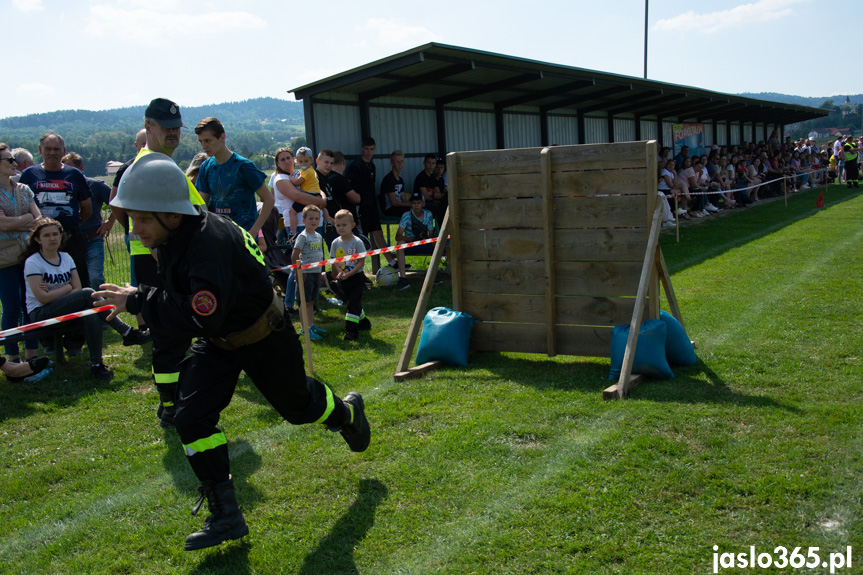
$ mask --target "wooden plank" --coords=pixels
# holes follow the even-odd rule
[[[624,196],[609,196],[607,197],[575,197],[555,198],[553,203],[554,213],[554,225],[556,229],[642,227],[646,227],[645,216],[648,203],[644,197]],[[475,200],[463,200],[459,202],[459,224],[462,230],[472,229],[531,228],[544,228],[542,197],[534,198],[514,198],[495,201]]]
[[[537,173],[525,173],[523,174],[491,174],[462,176],[458,178],[459,190],[459,199],[466,200],[494,200],[515,197],[533,197],[541,195],[540,184]]]
[[[648,229],[643,227],[627,229],[558,229],[555,233],[555,252],[558,258],[574,261],[640,261],[644,254],[644,248],[648,235]],[[499,230],[491,231],[459,229],[461,242],[453,252],[459,251],[458,257],[463,260],[490,260],[494,261],[531,260],[541,261],[543,257],[544,247],[540,230]]]
[[[553,178],[554,193],[555,197],[570,196],[626,195],[644,195],[647,178],[647,170],[643,168],[621,170],[583,171],[555,172]]]
[[[479,151],[455,152],[456,172],[459,176],[491,174],[502,174],[533,173],[538,175],[540,171],[540,154],[541,148],[523,148],[514,149]]]
[[[641,276],[632,318],[630,325],[630,329],[618,384],[618,396],[623,399],[628,391],[627,387],[632,370],[634,355],[644,310],[644,304],[648,297],[651,279],[655,277],[654,266],[654,257],[657,250],[663,212],[661,205],[657,204],[654,212],[653,223],[645,252]]]
[[[430,362],[427,362],[418,366],[402,371],[397,372],[394,376],[394,380],[401,383],[407,379],[412,379],[417,378],[427,372],[444,366],[443,362],[439,361],[434,361]]]
[[[529,324],[514,324],[487,322],[475,322],[471,340],[471,348],[476,351],[504,351],[545,354],[548,350],[545,335],[545,323]],[[557,352],[560,354],[593,357],[610,357],[611,328],[586,326],[558,326]]]
[[[640,275],[640,264],[636,262],[555,262],[555,284],[554,293],[560,296],[588,295],[593,296],[619,296],[636,294]],[[483,293],[536,294],[541,293],[545,272],[544,263],[539,261],[517,261],[501,262],[464,260],[461,267],[464,284],[469,291]]]
[[[616,170],[634,168],[646,168],[645,142],[627,142],[621,143],[595,144],[553,147],[553,161],[556,171],[607,170]]]
[[[402,352],[397,367],[397,373],[406,371],[412,357],[422,322],[426,313],[435,277],[447,243],[439,240],[435,245],[419,298],[413,316]],[[440,230],[440,237],[446,237],[449,226],[449,209],[446,210]]]
[[[524,295],[502,294],[484,294],[464,291],[461,311],[468,313],[477,320],[519,323],[542,323],[546,321],[546,299],[544,294]],[[556,314],[550,318],[552,325],[604,325],[613,326],[627,323],[632,317],[635,301],[633,297],[561,297],[555,297]]]
[[[551,159],[550,148],[544,148],[541,153],[542,208],[543,212],[545,280],[545,312],[547,335],[547,353],[550,358],[556,355],[556,337],[555,322],[557,315],[555,292],[555,268],[554,263],[555,259],[554,244],[554,214]]]

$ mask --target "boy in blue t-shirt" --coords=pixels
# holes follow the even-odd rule
[[[226,136],[224,128],[217,118],[208,117],[200,121],[194,129],[204,152],[211,156],[201,165],[195,185],[211,212],[225,215],[250,233],[253,238],[257,236],[258,232],[266,221],[275,203],[275,199],[266,182],[266,174],[256,167],[252,162],[228,149],[225,143]],[[262,201],[262,208],[258,214],[255,195]]]

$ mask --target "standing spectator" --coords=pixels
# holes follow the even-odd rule
[[[20,175],[23,171],[34,164],[32,154],[24,148],[16,148],[11,151],[13,157],[16,161],[17,164],[16,169],[16,175],[12,177],[12,181],[16,183],[19,181]]]
[[[275,154],[275,170],[269,179],[269,186],[274,196],[275,202],[274,207],[281,219],[281,224],[277,234],[277,243],[284,246],[287,242],[287,233],[284,219],[288,217],[293,200],[288,194],[288,190],[297,194],[300,190],[289,180],[294,170],[294,159],[293,152],[289,147],[278,148]]]
[[[0,240],[15,240],[20,244],[27,241],[34,222],[42,216],[34,200],[33,192],[25,185],[13,182],[16,161],[6,144],[0,142],[0,186],[3,192],[0,196]],[[0,268],[0,306],[2,306],[2,318],[0,318],[0,329],[4,330],[16,327],[25,320],[25,291],[23,270],[24,266],[19,260]],[[12,362],[20,361],[20,351],[17,343],[5,345],[5,353]],[[35,339],[25,341],[26,359],[36,358],[39,340]]]
[[[401,176],[405,162],[404,152],[400,150],[396,150],[392,152],[390,160],[391,170],[383,179],[380,188],[380,203],[383,213],[389,216],[400,217],[404,213],[410,209],[409,198],[410,194],[406,189],[404,181]]]
[[[87,267],[90,280],[90,287],[97,290],[101,284],[105,283],[104,272],[104,263],[105,251],[104,238],[108,236],[115,222],[113,212],[108,220],[103,223],[101,214],[102,206],[110,201],[111,188],[101,180],[84,176],[91,192],[92,214],[81,226],[81,231],[85,238],[87,258]],[[79,154],[72,152],[65,155],[61,160],[65,165],[73,167],[83,172],[83,160]]]
[[[338,203],[334,200],[332,187],[329,178],[335,160],[333,151],[327,149],[321,149],[316,159],[316,168],[315,172],[321,192],[327,203],[325,209],[322,210],[322,217],[324,221],[324,237],[328,247],[337,235],[335,231],[332,215],[339,211]]]
[[[68,235],[65,250],[75,262],[82,285],[90,285],[87,270],[86,242],[81,231],[81,224],[91,216],[92,211],[91,194],[85,176],[77,169],[64,165],[61,160],[66,153],[65,143],[62,137],[54,132],[48,132],[40,138],[39,151],[43,158],[42,163],[31,166],[22,173],[19,182],[28,186],[34,193],[36,202],[43,216],[52,218],[60,222]]]
[[[436,237],[437,233],[432,213],[423,208],[424,200],[421,193],[414,193],[410,200],[411,210],[402,215],[396,235],[396,240],[398,244],[408,243],[414,241]],[[408,289],[410,285],[404,274],[404,250],[398,250],[399,279],[395,287],[398,291]],[[435,284],[440,284],[443,280],[435,279]]]
[[[344,154],[339,151],[334,151],[334,159],[333,168],[329,175],[330,182],[335,200],[341,208],[347,210],[351,213],[354,223],[354,227],[352,231],[356,234],[358,230],[356,223],[358,219],[357,207],[361,200],[360,195],[354,190],[350,181],[343,175],[346,168],[346,160]]]
[[[321,209],[316,206],[309,205],[304,208],[302,214],[304,229],[297,236],[291,258],[293,264],[298,266],[322,261],[324,257],[323,244],[323,238],[316,232],[321,216]],[[321,284],[321,271],[318,267],[301,270],[297,266],[296,271],[296,278],[303,278],[301,283],[298,279],[297,289],[303,289],[305,294],[305,306],[300,307],[300,313],[309,331],[310,340],[320,340],[326,331],[314,325],[314,305],[319,295]],[[299,334],[303,335],[302,328]]]
[[[266,174],[259,169],[250,161],[227,148],[226,143],[226,134],[222,123],[214,117],[208,117],[201,120],[194,129],[203,150],[209,157],[201,165],[195,186],[211,211],[226,216],[248,232],[254,239],[269,216],[274,204],[274,198],[266,184]],[[255,196],[259,197],[263,205],[259,214],[257,209]]]
[[[370,238],[374,247],[380,249],[387,247],[382,231],[378,210],[376,190],[376,169],[372,161],[376,148],[375,140],[369,136],[362,139],[362,156],[354,160],[347,169],[345,175],[351,183],[355,191],[359,194],[361,199],[359,207],[360,223],[361,232]],[[391,253],[384,254],[390,266],[394,267],[395,259]]]

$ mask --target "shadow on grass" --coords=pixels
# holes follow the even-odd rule
[[[364,479],[359,481],[359,491],[356,500],[342,517],[338,520],[329,533],[305,559],[299,574],[304,575],[320,575],[359,574],[353,558],[354,549],[365,536],[374,523],[376,509],[388,494],[387,486],[375,479]]]
[[[246,575],[251,573],[249,562],[249,553],[252,545],[243,539],[237,542],[231,542],[211,550],[205,559],[189,573],[196,575]]]
[[[802,220],[816,215],[825,210],[860,196],[859,190],[849,190],[843,186],[830,185],[828,190],[822,187],[789,196],[787,208],[783,198],[768,199],[750,208],[734,210],[718,217],[712,217],[694,224],[681,226],[679,244],[673,229],[663,233],[660,238],[660,244],[672,275],[722,254],[730,250],[769,235]],[[823,190],[825,208],[816,208],[815,201]]]
[[[601,358],[573,357],[569,359],[549,359],[542,355],[528,356],[514,356],[497,352],[482,352],[471,355],[471,368],[480,368],[489,370],[502,378],[539,389],[556,389],[601,394],[603,390],[616,382],[608,379],[609,363]],[[628,398],[632,400],[664,402],[729,404],[742,406],[779,408],[796,413],[802,413],[798,408],[780,403],[768,397],[747,395],[732,391],[715,372],[700,360],[694,366],[683,368],[674,368],[675,378],[668,380],[656,380],[648,379],[630,391]],[[699,374],[705,374],[707,381],[702,378]]]
[[[27,417],[32,414],[49,412],[75,406],[81,399],[90,395],[106,392],[115,392],[122,388],[131,385],[144,385],[150,378],[143,376],[139,378],[117,377],[109,381],[101,381],[90,377],[89,359],[76,358],[53,367],[54,371],[49,376],[35,384],[23,383],[14,384],[4,380],[0,385],[0,422],[13,418]]]

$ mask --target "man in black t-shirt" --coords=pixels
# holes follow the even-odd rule
[[[404,196],[409,194],[406,189],[404,181],[401,176],[405,164],[404,154],[401,150],[397,150],[392,153],[390,163],[392,170],[382,180],[380,191],[380,202],[383,213],[389,216],[400,217],[404,213],[410,209],[410,202],[404,200]]]
[[[414,194],[420,193],[425,200],[425,208],[429,210],[433,215],[439,227],[442,225],[442,221],[446,210],[446,204],[444,194],[439,185],[438,180],[434,174],[436,163],[436,156],[433,154],[426,154],[423,161],[424,170],[416,176],[414,184]]]
[[[378,213],[378,208],[376,196],[376,177],[375,166],[372,160],[376,148],[375,140],[369,136],[362,140],[362,156],[354,160],[348,168],[345,175],[351,183],[353,188],[360,196],[359,212],[361,232],[370,238],[374,247],[379,249],[387,246],[384,238]],[[394,260],[390,254],[386,254],[391,266]]]

